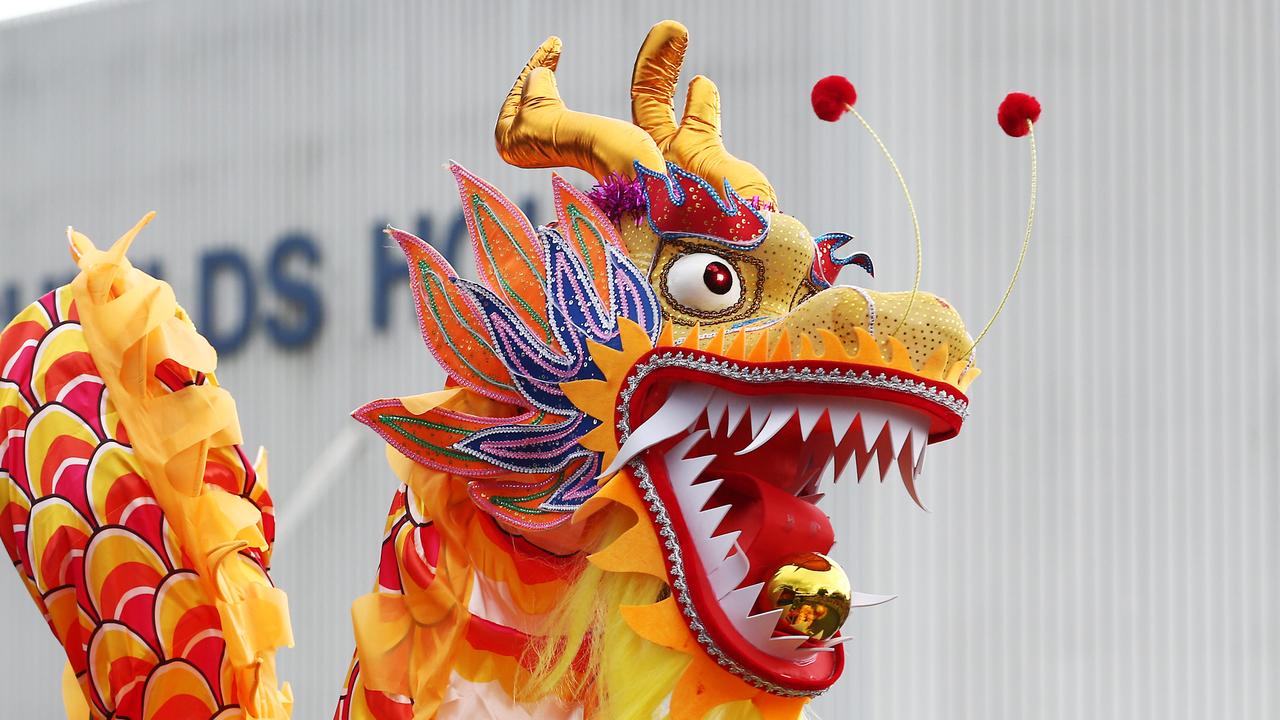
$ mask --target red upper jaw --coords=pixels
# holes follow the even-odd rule
[[[899,469],[913,478],[925,442],[946,439],[957,433],[968,403],[962,395],[931,380],[884,368],[826,361],[749,362],[729,360],[699,351],[659,348],[639,360],[622,388],[618,424],[620,445],[669,403],[691,407],[662,432],[664,437],[630,463],[661,537],[673,594],[699,643],[720,665],[753,685],[782,696],[815,696],[836,681],[844,664],[843,648],[773,636],[774,616],[756,605],[760,590],[785,557],[800,552],[828,552],[835,538],[828,518],[814,503],[824,465],[856,471]],[[668,408],[661,417],[664,422],[676,416]]]

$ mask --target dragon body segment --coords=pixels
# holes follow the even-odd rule
[[[288,687],[276,688],[273,650],[292,641],[283,593],[273,587],[267,573],[274,530],[274,510],[266,485],[264,454],[252,462],[242,449],[233,404],[212,373],[212,352],[174,301],[172,289],[130,266],[123,252],[145,220],[107,252],[98,251],[83,235],[71,233],[72,250],[82,269],[76,280],[30,305],[0,333],[0,508],[4,520],[0,536],[13,564],[69,658],[63,689],[70,717],[169,720],[189,718],[273,718],[283,716],[292,702]]]

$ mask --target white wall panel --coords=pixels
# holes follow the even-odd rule
[[[283,520],[273,576],[289,591],[298,645],[280,656],[303,718],[328,717],[352,648],[347,607],[372,581],[383,515],[395,484],[373,436],[346,417],[363,400],[437,388],[443,379],[416,335],[407,290],[394,292],[390,331],[372,327],[371,229],[386,221],[409,227],[425,212],[441,234],[457,209],[450,175],[439,166],[452,157],[549,216],[548,173],[509,169],[492,152],[492,120],[514,74],[547,33],[565,38],[559,85],[571,107],[625,117],[631,60],[649,24],[670,15],[688,24],[693,35],[685,74],[707,73],[721,86],[729,147],[767,171],[785,207],[816,231],[850,230],[876,259],[879,289],[907,287],[913,270],[909,220],[892,174],[854,123],[818,123],[807,108],[811,81],[830,72],[848,73],[859,87],[859,107],[883,134],[911,183],[926,235],[925,287],[950,298],[977,329],[994,307],[1016,256],[1026,199],[1026,146],[999,133],[994,109],[1007,90],[1028,89],[1043,100],[1039,229],[1020,288],[979,356],[985,372],[973,389],[974,412],[959,440],[931,450],[922,492],[931,513],[916,510],[899,487],[841,487],[835,507],[842,540],[836,551],[866,590],[901,594],[892,604],[855,615],[847,675],[815,708],[824,718],[1272,718],[1278,713],[1277,431],[1276,178],[1277,10],[1272,2],[893,2],[528,3],[154,0],[100,5],[0,26],[0,308],[10,287],[30,301],[49,278],[70,275],[62,230],[69,222],[105,243],[153,207],[161,214],[133,247],[135,261],[157,261],[185,304],[198,311],[198,256],[218,247],[243,253],[261,278],[269,251],[286,232],[308,232],[323,251],[317,268],[291,268],[323,288],[324,329],[310,347],[284,352],[257,326],[246,348],[223,358],[219,377],[236,394],[247,442],[272,449],[271,482]],[[59,652],[16,579],[0,580],[0,716],[58,718]],[[315,462],[333,445],[353,448],[337,468]],[[262,312],[278,311],[279,298],[263,296]]]

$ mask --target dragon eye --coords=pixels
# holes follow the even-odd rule
[[[677,303],[693,310],[705,312],[718,312],[731,307],[738,303],[742,295],[741,283],[734,267],[729,261],[710,253],[692,253],[683,256],[674,261],[668,270],[665,281],[667,294]]]

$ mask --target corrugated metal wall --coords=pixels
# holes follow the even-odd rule
[[[1003,137],[992,120],[1005,91],[1026,88],[1043,99],[1040,230],[1015,300],[980,353],[985,375],[973,389],[975,411],[960,440],[931,450],[923,491],[930,513],[917,511],[898,487],[844,488],[837,503],[844,557],[865,589],[902,595],[890,605],[858,614],[846,677],[815,707],[824,718],[1268,718],[1277,716],[1277,447],[1276,170],[1277,10],[1273,3],[1115,2],[674,3],[252,2],[118,3],[0,27],[0,305],[9,286],[29,300],[48,278],[70,273],[61,230],[69,222],[106,241],[153,207],[161,216],[134,246],[134,259],[158,263],[188,305],[197,304],[197,253],[233,247],[261,274],[274,241],[293,230],[311,234],[323,252],[317,268],[297,270],[323,285],[326,319],[316,343],[288,353],[270,343],[260,324],[245,349],[223,359],[220,379],[236,393],[248,442],[268,445],[282,526],[274,576],[290,593],[298,647],[282,654],[283,675],[295,684],[298,718],[327,717],[352,648],[346,606],[370,585],[383,514],[394,485],[373,435],[356,429],[345,413],[365,399],[437,388],[442,378],[415,334],[407,291],[393,293],[391,332],[372,327],[372,230],[385,221],[413,227],[420,212],[446,224],[456,205],[444,160],[455,158],[519,198],[536,197],[548,217],[547,173],[506,168],[491,150],[492,119],[514,73],[547,33],[566,39],[559,84],[571,107],[625,117],[630,63],[648,25],[668,15],[683,20],[694,34],[687,67],[720,83],[729,146],[767,171],[788,209],[815,230],[851,230],[878,261],[878,288],[906,287],[912,274],[909,221],[892,175],[854,123],[818,124],[806,108],[810,82],[828,72],[849,72],[860,88],[859,106],[885,137],[911,182],[926,234],[925,286],[950,298],[978,327],[993,308],[1015,257],[1026,196],[1026,145]],[[0,581],[0,716],[56,718],[59,655],[17,580]]]

